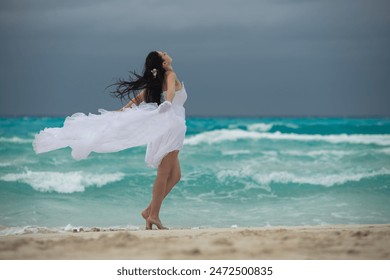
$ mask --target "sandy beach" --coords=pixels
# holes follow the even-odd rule
[[[183,229],[146,231],[142,230],[136,231],[123,230],[117,231],[92,231],[14,235],[0,237],[0,259],[36,259],[40,260],[53,259],[276,259],[315,259],[319,260],[336,259],[365,259],[369,260],[384,259],[390,259],[390,225],[349,225],[302,227],[235,228],[221,229]]]

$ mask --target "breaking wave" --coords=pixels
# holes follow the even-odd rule
[[[332,135],[308,134],[283,133],[277,132],[272,133],[266,132],[261,132],[249,131],[238,129],[221,129],[200,133],[186,138],[185,143],[187,145],[212,144],[219,143],[225,141],[250,140],[257,140],[266,139],[280,141],[278,140],[297,141],[321,141],[336,144],[342,143],[355,144],[365,144],[367,145],[372,144],[382,146],[390,146],[390,135],[386,134],[336,134]]]
[[[0,143],[14,143],[18,144],[27,143],[32,143],[33,139],[28,139],[22,138],[15,136],[13,137],[0,137]]]
[[[126,176],[122,173],[94,174],[80,171],[63,173],[59,172],[39,172],[27,171],[23,173],[11,173],[0,177],[0,180],[10,182],[20,182],[28,184],[37,191],[46,192],[70,193],[77,192],[83,192],[87,187],[94,186],[100,187],[110,183],[122,180]]]
[[[374,178],[373,177],[390,175],[390,169],[383,168],[379,170],[368,172],[355,173],[351,172],[347,172],[339,174],[314,174],[312,175],[296,174],[289,172],[273,172],[262,174],[249,169],[237,170],[222,170],[217,173],[217,178],[220,182],[224,183],[228,182],[232,178],[247,180],[249,178],[261,186],[268,185],[273,183],[290,184],[301,184],[318,185],[326,187],[330,187],[338,185],[342,185],[349,182],[358,182],[364,179]]]

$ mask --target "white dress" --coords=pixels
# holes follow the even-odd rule
[[[82,113],[78,113],[66,118],[63,127],[57,128],[46,128],[36,135],[33,143],[33,147],[36,153],[42,153],[70,146],[72,148],[72,158],[79,160],[87,158],[91,152],[104,153],[115,152],[137,146],[147,145],[145,160],[148,166],[157,168],[164,157],[169,152],[182,149],[186,131],[185,116],[185,110],[183,106],[187,98],[187,94],[183,83],[181,89],[176,92],[172,102],[165,101],[158,106],[156,103],[147,103],[143,102],[138,106],[133,105],[132,107],[120,112],[113,111],[99,110],[100,114],[92,114],[86,115]]]

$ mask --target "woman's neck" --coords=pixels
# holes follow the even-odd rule
[[[166,66],[163,68],[167,71],[173,71],[173,66],[171,65],[167,66]]]

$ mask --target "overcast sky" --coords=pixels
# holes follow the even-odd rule
[[[96,113],[99,108],[114,110],[121,106],[120,101],[111,97],[106,87],[120,77],[126,77],[129,70],[142,71],[145,56],[152,50],[165,50],[172,56],[178,77],[185,82],[189,98],[186,103],[187,113],[193,116],[390,116],[390,0],[199,0],[195,1],[169,0],[160,1],[154,0],[0,0],[0,115],[54,115],[65,116],[77,112]]]

